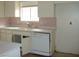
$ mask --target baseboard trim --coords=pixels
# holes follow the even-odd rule
[[[55,51],[55,52],[67,54],[71,54],[74,55],[79,56],[79,54],[68,53],[59,51]]]

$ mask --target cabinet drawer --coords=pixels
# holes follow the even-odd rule
[[[22,32],[22,34],[28,36],[26,35],[30,36],[31,34],[31,32],[24,32],[26,31]]]
[[[44,38],[49,39],[49,34],[45,33],[32,33],[32,36],[35,37],[40,37],[46,39]]]
[[[1,30],[2,33],[12,33],[12,31],[10,30]]]
[[[13,34],[17,34],[26,35],[30,35],[31,33],[30,32],[20,31],[13,31],[12,30]]]
[[[2,32],[6,32],[6,30],[0,30]]]
[[[12,34],[21,34],[21,32],[19,31],[14,30],[13,29]]]

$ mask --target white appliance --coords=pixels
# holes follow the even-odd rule
[[[12,37],[12,42],[19,43],[21,43],[21,35],[19,34],[13,34]]]
[[[51,44],[50,40],[51,42],[50,33],[44,33],[38,32],[40,33],[35,32],[37,33],[33,33],[32,36],[32,45],[31,52],[33,53],[42,55],[47,56],[51,56],[53,52],[52,51],[53,49],[51,48]]]

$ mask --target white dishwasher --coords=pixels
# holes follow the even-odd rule
[[[50,37],[50,33],[45,33],[39,32],[36,32],[32,33],[32,45],[31,52],[37,54],[43,55],[46,56],[50,56],[51,55],[50,46],[50,42],[51,44],[50,39],[51,41]]]

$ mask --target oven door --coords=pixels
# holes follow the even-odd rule
[[[12,42],[19,43],[21,43],[21,35],[17,34],[13,34],[12,37]]]

